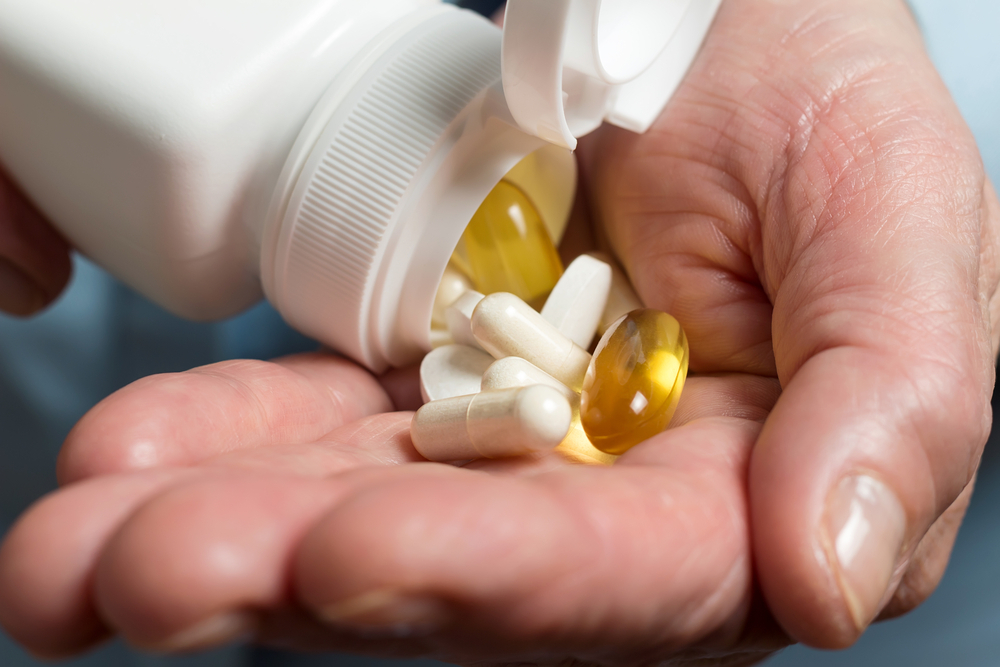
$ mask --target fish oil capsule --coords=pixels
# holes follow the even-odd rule
[[[481,458],[499,458],[543,452],[557,447],[569,431],[573,411],[565,396],[553,387],[535,385],[509,389],[485,391],[473,395],[451,398],[428,403],[418,410],[411,423],[411,439],[418,452],[428,460],[446,462]]]
[[[575,391],[579,391],[591,360],[590,354],[571,341],[527,304],[513,294],[497,293],[485,297],[474,310],[471,323],[473,334],[484,350],[498,359],[513,356],[525,359]]]
[[[573,413],[570,428],[566,435],[555,451],[572,462],[587,464],[611,465],[618,457],[595,448],[587,437],[581,423],[579,408],[579,396],[554,378],[524,359],[516,357],[507,357],[493,363],[482,376],[482,389],[487,390],[540,384],[553,387],[569,398]]]
[[[581,394],[581,419],[584,430],[595,447],[607,453],[619,454],[664,430],[674,413],[686,379],[689,360],[688,342],[680,324],[671,315],[650,309],[640,309],[625,315],[607,330],[598,345],[586,375]]]
[[[468,270],[477,290],[485,294],[508,292],[539,308],[562,274],[563,268],[559,256],[539,213],[520,189],[502,180],[490,193],[475,214],[463,235],[455,255]]]

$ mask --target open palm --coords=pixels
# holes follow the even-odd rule
[[[462,468],[423,463],[408,441],[408,422],[416,391],[412,372],[379,379],[332,355],[313,354],[266,363],[234,362],[140,381],[102,402],[70,434],[59,465],[65,488],[39,503],[14,529],[0,552],[0,623],[38,654],[66,656],[117,632],[138,645],[169,651],[210,645],[244,635],[286,646],[430,656],[457,662],[637,664],[666,661],[746,665],[794,639],[829,648],[849,645],[874,617],[908,611],[930,593],[943,571],[990,425],[1000,210],[967,130],[923,52],[918,32],[902,0],[729,0],[686,81],[654,129],[642,137],[605,127],[580,147],[585,198],[572,244],[606,246],[621,260],[646,304],[678,316],[690,338],[692,376],[670,429],[633,449],[610,468],[570,465],[558,459],[477,462]]]

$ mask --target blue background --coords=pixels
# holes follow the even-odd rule
[[[230,321],[212,325],[185,323],[163,312],[85,261],[77,260],[75,277],[67,293],[45,315],[26,321],[0,316],[0,426],[0,533],[35,499],[55,487],[54,460],[64,435],[87,409],[117,388],[151,373],[175,371],[227,358],[264,358],[315,347],[314,343],[289,330],[266,304]],[[991,437],[972,504],[941,587],[926,604],[902,619],[877,625],[851,650],[829,654],[794,646],[767,663],[772,667],[796,665],[951,665],[959,667],[1000,664],[1000,542],[1000,451]],[[912,0],[924,29],[932,55],[976,136],[993,181],[1000,179],[1000,22],[1000,0]],[[141,655],[116,642],[68,664],[77,667],[203,666],[208,667],[313,667],[318,665],[371,666],[402,663],[346,656],[298,656],[259,648],[235,647],[182,659]],[[26,667],[40,665],[0,633],[0,667]],[[497,0],[470,0],[467,4],[488,12]],[[411,661],[408,665],[434,665],[433,661]]]

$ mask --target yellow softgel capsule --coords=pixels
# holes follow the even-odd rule
[[[513,294],[538,309],[563,273],[563,267],[557,251],[539,214],[525,194],[517,187],[502,180],[487,197],[471,220],[455,253],[454,261],[465,269],[479,292],[486,294],[506,291]]]
[[[581,422],[588,438],[597,449],[612,454],[621,454],[637,444],[663,431],[670,422],[682,392],[688,369],[689,351],[687,339],[678,321],[668,314],[650,309],[639,309],[626,314],[607,330],[597,346],[585,378],[581,394]]]

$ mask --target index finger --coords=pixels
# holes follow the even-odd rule
[[[14,315],[23,316],[33,314],[55,299],[67,284],[71,273],[70,249],[68,243],[44,218],[34,206],[14,184],[0,166],[0,309]]]
[[[394,410],[389,397],[373,376],[346,359],[324,353],[310,353],[269,361],[228,361],[180,373],[153,376],[139,380],[102,401],[72,429],[60,454],[58,465],[60,481],[66,483],[96,475],[157,467],[190,465],[227,452],[275,445],[313,443],[340,426],[370,415]]]

